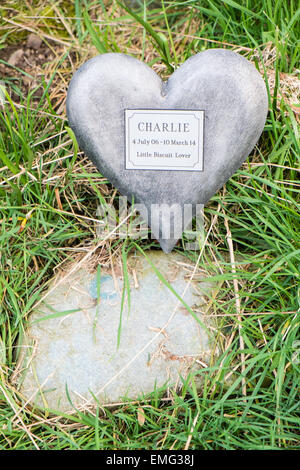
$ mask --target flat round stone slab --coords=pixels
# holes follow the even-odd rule
[[[22,374],[19,379],[19,387],[26,400],[41,407],[65,411],[73,409],[66,393],[77,408],[95,404],[93,394],[102,404],[117,403],[125,399],[137,399],[167,384],[171,387],[180,384],[180,376],[185,377],[191,368],[202,368],[196,361],[209,361],[211,354],[210,328],[201,312],[205,307],[207,295],[214,286],[205,280],[188,282],[193,269],[187,258],[177,253],[166,255],[161,252],[147,252],[148,260],[142,255],[131,255],[128,260],[128,279],[124,307],[121,314],[123,281],[120,275],[101,269],[91,273],[87,266],[73,273],[51,290],[45,300],[32,315],[22,348],[21,363]],[[156,266],[169,285],[158,276],[151,264]],[[182,297],[184,291],[184,304],[178,300],[174,292]],[[130,293],[130,308],[128,308],[128,289]]]

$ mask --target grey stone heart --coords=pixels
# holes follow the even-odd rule
[[[152,69],[143,63],[127,55],[114,53],[100,55],[88,61],[76,72],[71,81],[67,97],[67,113],[70,125],[74,132],[80,146],[93,162],[102,174],[131,201],[145,206],[140,211],[143,217],[148,218],[147,222],[165,252],[171,251],[185,227],[175,214],[171,214],[175,226],[170,238],[164,238],[164,226],[170,225],[170,214],[162,214],[159,205],[163,204],[174,205],[181,211],[186,203],[194,207],[198,204],[205,204],[234,173],[247,157],[259,138],[264,127],[268,108],[268,99],[264,81],[253,65],[239,54],[224,49],[212,49],[200,53],[190,58],[173,73],[167,82],[163,82]],[[125,130],[124,115],[125,109],[155,109],[204,110],[203,171],[130,169],[125,169]],[[185,220],[186,226],[191,220]]]

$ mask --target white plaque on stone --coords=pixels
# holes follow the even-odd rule
[[[203,133],[204,111],[185,110],[157,109],[152,110],[148,109],[125,109],[125,126],[126,150],[125,155],[126,165],[126,169],[172,170],[199,171],[203,171]]]

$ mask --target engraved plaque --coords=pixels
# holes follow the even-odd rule
[[[125,109],[125,139],[126,137],[125,165],[126,169],[172,170],[199,171],[203,171],[203,133],[204,111],[159,109],[152,110],[146,109]]]

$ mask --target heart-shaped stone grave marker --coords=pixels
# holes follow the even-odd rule
[[[253,65],[239,54],[224,49],[212,49],[200,53],[190,58],[173,73],[167,82],[163,82],[152,69],[143,63],[127,55],[116,53],[110,53],[97,56],[80,67],[71,80],[67,98],[67,113],[70,125],[74,132],[80,146],[104,176],[125,196],[136,205],[165,252],[170,252],[195,213],[197,204],[205,204],[234,173],[247,157],[260,137],[265,123],[268,107],[268,99],[264,81]],[[188,204],[194,211],[184,211]],[[189,217],[183,217],[183,213],[188,213]]]

